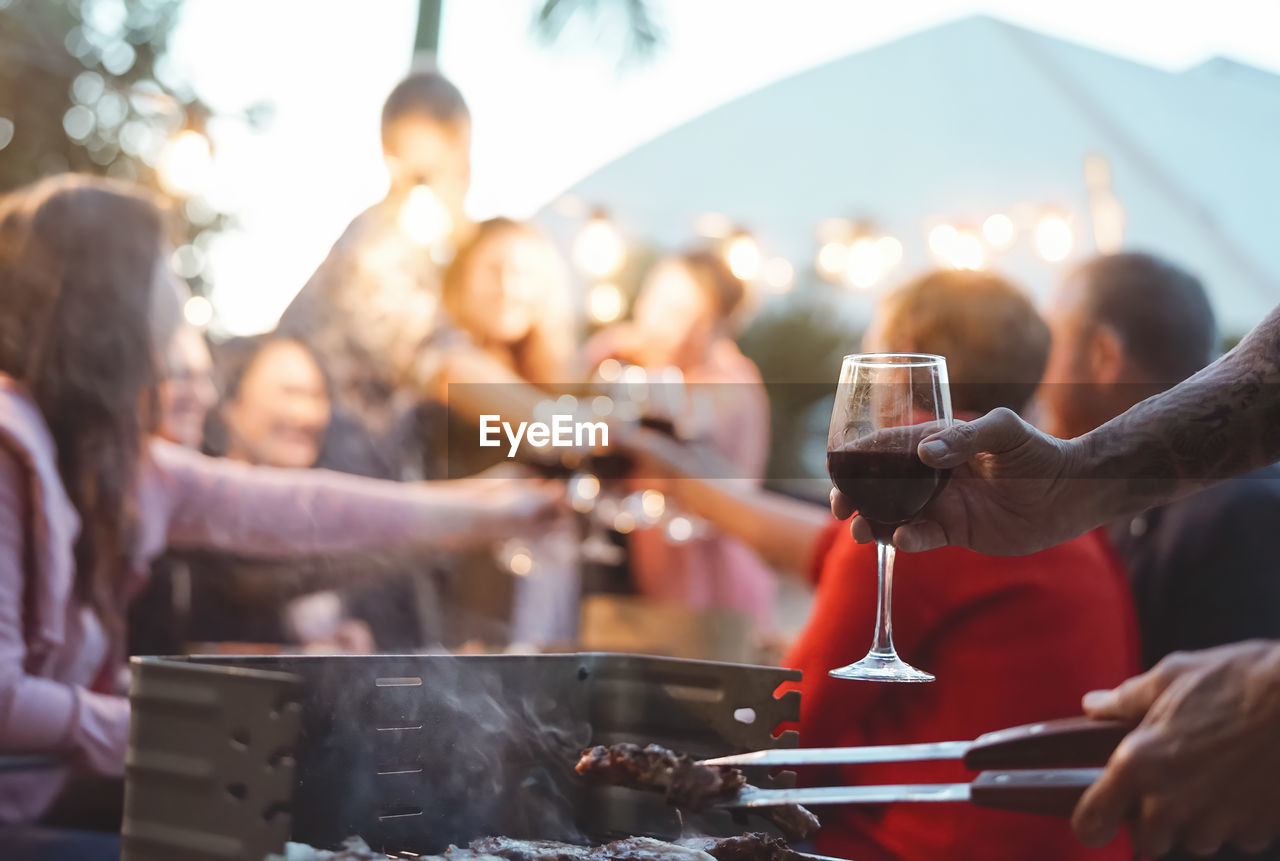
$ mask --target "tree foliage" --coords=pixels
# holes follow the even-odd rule
[[[610,16],[622,18],[626,29],[627,39],[625,52],[620,62],[649,59],[664,43],[664,33],[655,8],[657,0],[544,0],[535,15],[534,32],[549,44],[561,37],[569,21],[577,17],[588,17],[597,22],[610,20]]]
[[[105,175],[137,182],[160,191],[156,168],[172,135],[186,128],[202,132],[210,111],[179,78],[167,53],[183,0],[0,0],[0,193],[46,176],[69,171]],[[192,238],[221,226],[224,217],[199,198],[175,202]]]

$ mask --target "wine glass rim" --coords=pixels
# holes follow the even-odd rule
[[[941,365],[945,365],[945,358],[937,354],[880,352],[882,353],[857,353],[845,355],[843,361],[869,367],[923,367]]]

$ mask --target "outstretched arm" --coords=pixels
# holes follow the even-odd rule
[[[320,470],[291,470],[257,467],[206,457],[158,440],[151,445],[152,467],[144,484],[144,502],[164,511],[169,545],[227,550],[256,556],[287,557],[424,545],[440,547],[475,544],[536,527],[554,511],[553,488],[531,481],[509,482],[493,487],[455,487],[426,484],[399,484]]]
[[[899,528],[893,540],[903,551],[921,551],[951,543],[991,554],[1016,555],[1041,550],[1116,519],[1192,493],[1212,483],[1280,460],[1280,311],[1275,310],[1232,351],[1187,381],[1138,405],[1094,431],[1068,442],[1043,434],[1007,410],[997,410],[974,422],[962,423],[923,439],[919,447],[920,459],[933,466],[952,469],[952,480],[916,522]],[[870,524],[856,517],[851,528],[858,541],[872,541]],[[837,516],[848,517],[854,512],[846,499],[835,494],[832,507]]]
[[[1144,401],[1077,441],[1084,454],[1080,462],[1093,478],[1119,476],[1126,480],[1112,486],[1110,505],[1126,514],[1189,494],[1219,480],[1247,472],[1280,459],[1280,308],[1276,309],[1233,350],[1182,384]]]
[[[695,447],[678,442],[663,434],[639,428],[626,432],[622,445],[635,460],[632,479],[635,483],[660,490],[672,497],[683,510],[712,524],[718,529],[743,543],[780,572],[803,575],[807,573],[819,538],[832,521],[824,506],[802,501],[762,489],[757,479],[740,477],[740,471],[706,446]]]

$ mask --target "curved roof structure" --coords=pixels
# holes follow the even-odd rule
[[[699,213],[720,212],[752,229],[767,253],[785,255],[801,273],[812,272],[816,224],[831,217],[863,217],[902,240],[906,254],[898,274],[930,265],[926,234],[934,222],[979,224],[991,212],[1013,213],[1022,226],[1013,247],[993,258],[992,265],[1043,292],[1066,264],[1094,250],[1084,159],[1101,153],[1110,165],[1113,191],[1125,210],[1124,246],[1163,253],[1199,273],[1209,288],[1224,332],[1244,332],[1280,301],[1280,76],[1216,59],[1178,74],[1159,70],[985,17],[959,20],[811,69],[734,100],[650,141],[577,183],[569,192],[613,211],[624,230],[664,246],[686,243]],[[1033,250],[1027,227],[1046,208],[1067,213],[1077,238],[1070,258],[1048,265]]]

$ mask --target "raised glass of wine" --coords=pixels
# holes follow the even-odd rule
[[[869,353],[844,357],[828,436],[827,465],[832,482],[874,529],[879,583],[876,627],[870,652],[858,662],[830,671],[831,677],[892,682],[933,682],[934,676],[902,661],[894,648],[891,613],[895,549],[891,542],[895,529],[915,518],[944,486],[948,472],[925,466],[918,457],[917,446],[921,439],[952,422],[946,361],[943,357],[929,354]]]

